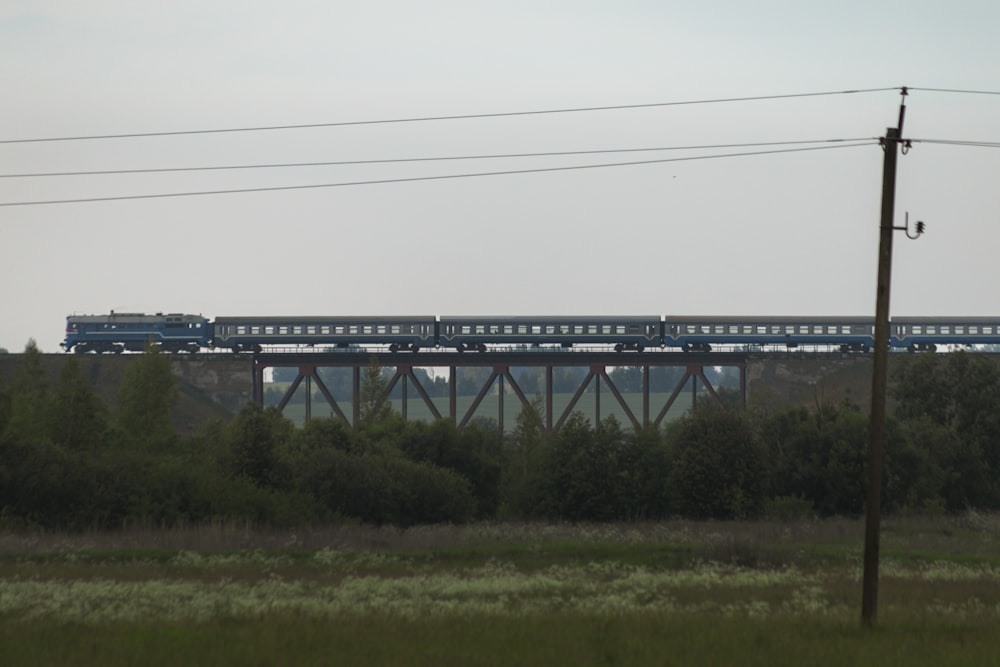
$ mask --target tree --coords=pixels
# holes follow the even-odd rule
[[[388,383],[377,359],[372,357],[360,390],[360,426],[364,427],[379,424],[387,420],[393,413],[392,407],[388,394]]]
[[[178,401],[178,392],[176,380],[172,372],[172,362],[170,356],[159,351],[157,347],[150,343],[142,355],[136,358],[128,367],[120,390],[118,424],[133,443],[159,448],[173,444],[176,440],[176,432],[172,419],[172,412]]]
[[[473,424],[460,431],[451,420],[442,419],[429,424],[422,422],[412,422],[407,424],[398,437],[400,450],[413,461],[428,463],[457,473],[469,482],[471,491],[475,499],[475,507],[471,513],[478,518],[493,518],[496,514],[499,496],[500,462],[500,452],[499,437],[495,428],[483,428]]]
[[[821,405],[815,412],[799,407],[779,414],[765,422],[763,428],[769,435],[770,457],[772,472],[771,494],[775,497],[804,499],[810,502],[814,511],[823,516],[859,516],[864,508],[864,471],[867,442],[868,417],[855,405],[846,402],[838,406]]]
[[[82,375],[78,359],[74,355],[65,359],[53,401],[52,432],[56,443],[73,451],[94,450],[102,443],[108,427],[107,410],[105,406]]]
[[[269,407],[263,410],[254,403],[249,403],[243,408],[230,425],[229,434],[232,457],[232,470],[236,475],[244,477],[258,487],[271,488],[279,488],[285,486],[289,479],[289,470],[281,460],[280,453],[290,440],[293,426],[275,407]]]
[[[5,430],[26,442],[35,442],[48,437],[52,426],[50,418],[50,403],[51,399],[41,354],[34,339],[30,339],[26,345],[24,351],[6,394],[6,399],[1,402],[0,411],[6,422]]]
[[[893,396],[897,401],[896,415],[903,421],[923,420],[938,427],[939,443],[930,443],[925,437],[920,439],[935,457],[931,466],[943,469],[944,486],[941,491],[949,510],[955,511],[971,507],[994,509],[1000,505],[1000,368],[992,357],[959,351],[945,355],[919,355],[900,366],[894,375]]]
[[[597,429],[592,429],[588,420],[577,411],[569,417],[559,431],[553,435],[542,464],[543,475],[540,505],[549,518],[576,521],[605,521],[628,518],[630,513],[624,500],[628,493],[626,488],[630,481],[622,466],[622,454],[625,447],[621,430],[613,416],[601,423]]]
[[[670,478],[676,497],[676,507],[682,515],[698,519],[738,519],[755,517],[762,511],[764,499],[764,458],[762,448],[757,437],[743,413],[706,404],[672,424],[668,434],[668,440],[673,450],[673,467]]]
[[[643,372],[641,367],[635,366],[624,366],[615,368],[610,372],[609,376],[619,390],[624,393],[637,393],[642,391],[643,381]]]

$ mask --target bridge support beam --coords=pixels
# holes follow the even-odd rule
[[[414,370],[418,368],[442,368],[448,371],[447,404],[446,415],[463,429],[478,415],[489,396],[495,396],[495,417],[501,432],[507,420],[506,397],[514,396],[521,410],[532,409],[532,402],[512,372],[516,368],[542,368],[544,380],[540,393],[544,400],[542,423],[548,432],[560,429],[572,413],[581,407],[584,395],[593,395],[593,410],[587,410],[597,423],[606,416],[602,400],[605,389],[613,399],[613,410],[635,428],[663,422],[686,387],[690,386],[693,406],[702,392],[718,403],[723,401],[706,374],[706,368],[717,366],[737,367],[739,371],[738,393],[740,406],[745,406],[747,385],[747,354],[712,353],[702,354],[658,352],[635,353],[518,351],[471,354],[424,352],[418,354],[370,352],[344,353],[257,354],[254,358],[254,401],[263,406],[265,402],[265,372],[266,368],[293,367],[298,372],[276,405],[283,412],[292,402],[297,391],[304,385],[305,420],[312,419],[313,385],[319,391],[333,416],[355,426],[360,420],[361,372],[375,360],[381,367],[394,369],[386,387],[386,396],[395,395],[398,410],[404,419],[410,419],[412,386],[428,416],[440,420],[446,414]],[[351,419],[319,374],[324,368],[351,368]],[[651,370],[663,367],[684,369],[664,404],[653,414]],[[581,366],[588,368],[567,403],[561,410],[555,406],[555,369]],[[626,393],[616,383],[609,370],[620,367],[638,368],[640,373],[641,408],[636,408],[626,399]],[[460,410],[458,374],[462,368],[490,368],[470,404]]]

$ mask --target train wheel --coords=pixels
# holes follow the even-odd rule
[[[614,348],[615,352],[619,353],[623,352],[624,348],[622,344],[618,343],[619,344],[615,344]]]
[[[462,353],[466,352],[466,348],[464,344],[460,343],[456,346],[456,348],[457,352]]]
[[[641,353],[642,352],[643,352],[645,348],[644,347],[642,344],[637,344],[635,348],[637,352]]]
[[[398,352],[399,348],[397,344],[393,343],[394,344],[390,344],[389,349],[390,353],[394,353]]]

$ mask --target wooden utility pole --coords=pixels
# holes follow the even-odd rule
[[[885,435],[887,382],[890,334],[889,324],[891,271],[893,247],[895,188],[897,158],[905,112],[905,96],[908,92],[903,87],[898,128],[888,128],[884,140],[884,159],[876,303],[870,435],[867,466],[868,480],[865,506],[866,510],[862,604],[862,621],[865,626],[875,625],[877,613],[880,525],[880,507]]]

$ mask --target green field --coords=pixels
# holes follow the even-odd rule
[[[1000,652],[1000,552],[996,539],[1000,519],[973,514],[959,518],[892,520],[884,522],[878,625],[873,630],[860,627],[861,523],[854,521],[565,526],[504,524],[410,529],[346,527],[267,534],[237,525],[85,535],[0,535],[0,664],[12,665],[638,665],[994,665]]]

